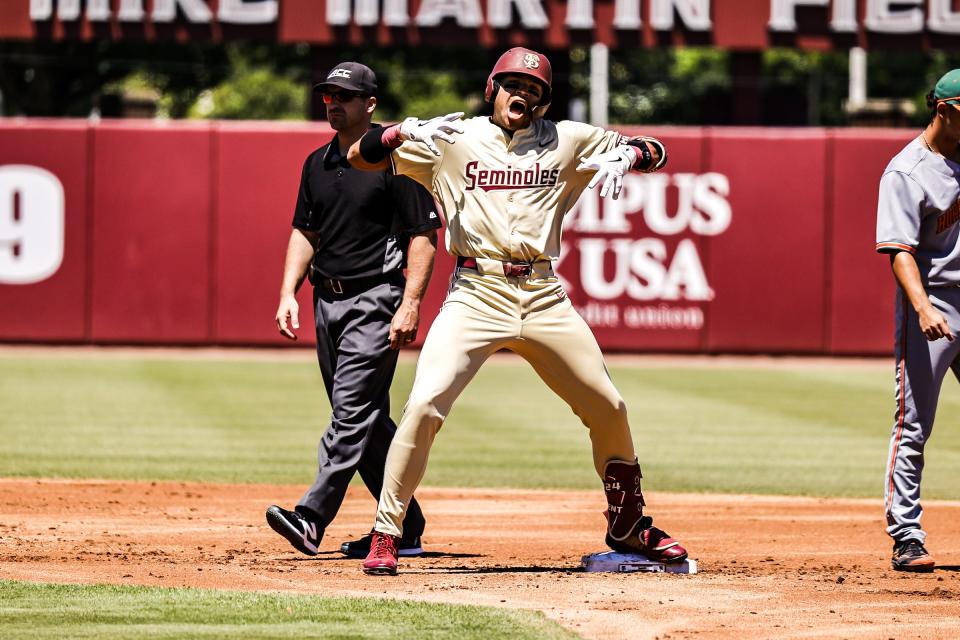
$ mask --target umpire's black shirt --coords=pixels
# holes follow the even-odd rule
[[[405,265],[407,245],[411,236],[442,227],[433,198],[423,187],[403,176],[394,176],[388,171],[363,171],[351,167],[335,136],[331,142],[310,154],[304,163],[293,223],[294,228],[315,232],[320,236],[313,262],[313,269],[323,277],[341,280],[369,277],[402,269]]]

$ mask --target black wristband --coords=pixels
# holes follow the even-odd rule
[[[632,139],[627,141],[627,145],[636,149],[637,158],[632,167],[634,169],[641,171],[647,171],[652,165],[652,153],[645,140]]]
[[[662,142],[653,138],[638,138],[627,139],[626,144],[635,148],[637,152],[637,159],[632,168],[644,172],[650,172],[659,170],[667,163],[667,154],[665,146]],[[656,148],[660,156],[660,160],[654,165],[651,146]]]
[[[362,158],[370,164],[377,164],[388,157],[392,149],[383,144],[384,130],[380,128],[376,128],[368,131],[361,139],[359,145],[359,151]]]

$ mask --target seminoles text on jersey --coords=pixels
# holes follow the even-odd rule
[[[465,172],[466,183],[465,190],[469,191],[478,188],[488,191],[493,190],[516,189],[550,188],[557,187],[560,172],[560,168],[542,168],[539,162],[527,169],[509,167],[491,168],[482,167],[478,161],[471,161],[466,165]]]

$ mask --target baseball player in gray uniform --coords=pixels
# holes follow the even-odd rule
[[[655,138],[628,138],[616,132],[570,121],[555,123],[542,118],[550,103],[552,75],[548,58],[530,49],[514,48],[500,57],[488,79],[484,98],[493,104],[493,116],[459,120],[463,114],[452,114],[423,122],[413,117],[383,132],[366,135],[351,147],[348,158],[355,167],[374,169],[392,166],[394,173],[407,175],[433,192],[447,215],[447,250],[457,258],[457,267],[440,313],[430,329],[420,356],[413,388],[388,456],[371,549],[363,566],[368,574],[396,574],[397,547],[407,506],[425,471],[431,443],[460,393],[489,356],[503,348],[524,357],[551,389],[564,399],[589,430],[595,468],[603,482],[608,505],[606,543],[617,551],[641,553],[659,562],[682,563],[688,555],[685,549],[644,515],[640,468],[634,450],[625,404],[610,378],[594,336],[566,296],[552,266],[559,255],[562,222],[585,188],[604,183],[600,194],[618,196],[623,174],[628,170],[655,171],[666,163],[666,149]]]
[[[894,570],[918,572],[934,570],[935,562],[924,546],[926,534],[921,527],[920,485],[924,462],[924,447],[932,431],[941,385],[949,368],[960,378],[960,341],[954,339],[960,328],[960,203],[960,68],[945,74],[927,97],[932,119],[926,129],[891,160],[880,180],[876,251],[889,254],[898,289],[896,300],[896,409],[887,462],[885,501],[887,531],[894,541],[892,564]]]

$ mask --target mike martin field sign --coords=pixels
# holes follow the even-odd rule
[[[511,37],[512,45],[524,40],[551,48],[579,42],[602,42],[616,46],[652,46],[698,44],[745,48],[762,48],[774,45],[820,48],[896,44],[913,47],[957,47],[955,34],[960,34],[960,8],[951,0],[613,0],[361,0],[105,0],[11,0],[0,5],[0,37],[78,38],[223,39],[252,36],[322,44],[433,44],[474,42],[492,47]]]

